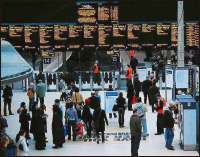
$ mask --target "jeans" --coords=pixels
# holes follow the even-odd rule
[[[4,99],[4,115],[8,114],[7,113],[7,107],[8,105],[9,114],[11,114],[12,113],[11,108],[11,99],[9,97],[8,99]]]
[[[157,115],[157,133],[160,134],[164,133],[164,130],[162,126],[162,120],[163,114],[159,113]]]
[[[138,151],[140,143],[141,138],[141,134],[137,134],[139,135],[132,135],[131,138],[131,156],[138,156]]]
[[[73,141],[77,140],[76,139],[76,122],[74,121],[68,121],[68,125],[67,123],[68,129],[68,140],[71,140],[71,127],[72,129],[73,134],[72,132],[73,136],[72,134],[73,137]]]
[[[174,137],[174,133],[172,128],[166,128],[165,131],[165,137],[166,147],[168,147],[168,148],[172,146],[173,139]]]
[[[146,118],[141,118],[142,130],[142,136],[145,137],[148,135],[147,129],[147,125]]]
[[[124,108],[120,108],[119,107],[118,112],[119,117],[118,118],[119,126],[123,126],[124,124],[124,115],[125,111]]]

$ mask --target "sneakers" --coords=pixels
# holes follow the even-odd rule
[[[175,150],[173,146],[167,146],[165,147],[169,150]]]

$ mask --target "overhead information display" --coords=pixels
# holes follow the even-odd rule
[[[9,40],[15,48],[16,48],[20,51],[22,51],[22,50],[24,47],[24,26],[22,25],[9,25]]]
[[[54,38],[54,29],[53,25],[41,25],[39,26],[39,30],[40,46],[40,50],[44,58],[45,57],[54,56],[53,50]]]
[[[171,46],[173,47],[177,47],[178,35],[178,28],[176,23],[171,23]]]
[[[100,24],[98,28],[98,39],[99,47],[102,48],[109,48],[111,46],[112,40],[112,27],[113,26],[109,25]]]
[[[169,46],[170,44],[171,37],[170,24],[164,23],[158,23],[157,26],[157,32],[156,37],[157,35],[157,42],[156,40],[157,46],[158,47],[165,47],[165,48]]]
[[[1,34],[0,38],[2,39],[0,40],[8,40],[9,34],[9,26],[7,25],[1,25],[1,29],[0,30],[1,30],[0,34]]]
[[[84,47],[91,47],[95,48],[97,45],[97,39],[98,39],[97,37],[98,33],[97,35],[97,28],[99,28],[95,25],[84,25],[83,38]]]
[[[66,50],[67,46],[68,30],[68,26],[66,25],[54,25],[54,46],[55,50]]]
[[[30,49],[35,50],[38,48],[39,42],[39,26],[37,25],[25,25],[24,28],[24,37],[25,45],[25,49],[30,50]]]
[[[142,24],[142,28],[141,39],[142,46],[155,46],[156,42],[156,24]]]
[[[127,46],[131,48],[138,48],[140,47],[141,39],[140,41],[141,36],[142,26],[141,24],[127,24]]]
[[[118,5],[113,5],[111,6],[110,7],[110,12],[111,20],[112,22],[116,22],[119,21],[119,9]]]
[[[82,44],[83,34],[83,29],[81,25],[69,25],[69,37],[68,35],[69,40],[67,41],[69,41],[68,43],[69,45],[68,44],[69,49],[77,49],[81,48]]]
[[[113,24],[113,32],[112,36],[113,40],[113,47],[116,48],[125,48],[126,44],[126,25],[124,24]]]
[[[102,5],[98,6],[98,21],[101,22],[109,22],[110,20],[110,6],[108,5]]]
[[[97,19],[97,5],[93,4],[82,4],[78,5],[78,22],[81,23],[96,23]]]
[[[197,23],[186,23],[185,28],[185,34],[186,40],[185,38],[186,46],[191,47],[198,47],[199,49],[200,35],[200,31],[199,24]]]

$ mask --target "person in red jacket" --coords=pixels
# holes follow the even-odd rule
[[[99,80],[100,76],[100,68],[98,64],[96,63],[95,63],[92,69],[93,73],[93,79],[94,83],[99,83],[99,82],[100,78]]]

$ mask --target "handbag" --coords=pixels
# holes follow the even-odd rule
[[[113,112],[118,111],[118,106],[115,104],[114,103],[112,110]]]
[[[137,101],[137,99],[135,95],[134,94],[131,98],[131,104],[135,104]]]

